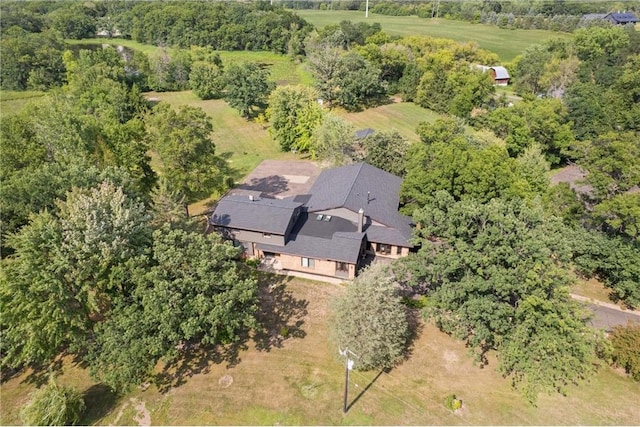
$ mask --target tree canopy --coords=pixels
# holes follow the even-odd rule
[[[520,200],[508,201],[494,199],[485,204],[472,200],[455,201],[447,192],[438,191],[432,202],[415,211],[416,239],[422,245],[418,253],[403,260],[408,271],[409,284],[428,297],[427,313],[442,330],[464,340],[476,353],[479,360],[484,360],[487,350],[499,350],[500,369],[534,402],[539,391],[563,390],[565,385],[585,378],[592,368],[595,359],[594,336],[585,324],[588,317],[580,306],[569,297],[567,286],[572,281],[566,266],[571,258],[571,248],[559,219],[545,215],[539,205],[530,205]]]
[[[406,308],[403,304],[395,286],[391,274],[383,268],[377,267],[371,267],[361,273],[347,289],[345,294],[335,301],[334,316],[332,323],[332,332],[335,340],[339,347],[343,349],[347,348],[355,354],[355,369],[364,370],[390,368],[397,364],[405,355],[409,333]]]

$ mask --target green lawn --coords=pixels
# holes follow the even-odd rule
[[[21,110],[26,105],[31,102],[38,102],[45,98],[46,93],[39,91],[6,91],[0,90],[0,114],[13,114]]]
[[[384,31],[392,35],[404,36],[417,35],[427,35],[440,38],[452,39],[461,42],[476,41],[481,48],[495,52],[503,62],[511,61],[526,48],[534,44],[538,44],[549,38],[560,38],[567,39],[571,38],[571,34],[541,30],[515,30],[501,29],[496,26],[441,19],[428,19],[415,16],[401,17],[380,15],[370,13],[369,18],[365,18],[365,13],[360,11],[330,11],[308,10],[295,10],[296,13],[317,27],[321,28],[329,24],[337,24],[345,19],[355,23],[359,22],[380,23]]]
[[[336,113],[352,123],[353,123],[356,129],[371,128],[378,131],[385,131],[396,130],[410,142],[418,142],[419,138],[416,132],[416,128],[420,122],[434,122],[440,115],[430,110],[423,108],[413,103],[398,102],[400,103],[393,103],[355,113],[347,113],[342,110],[337,110]]]
[[[281,152],[277,144],[262,125],[242,118],[236,110],[232,108],[223,100],[200,100],[190,90],[181,92],[166,92],[162,93],[150,92],[146,94],[146,98],[156,98],[173,106],[188,105],[202,108],[211,118],[214,131],[212,135],[212,139],[216,145],[216,152],[226,158],[232,167],[238,171],[237,181],[241,179],[250,172],[264,159],[294,159],[299,158],[294,154]]]
[[[252,336],[238,352],[239,363],[229,364],[228,360],[214,360],[209,353],[193,359],[185,371],[182,384],[161,392],[155,384],[144,390],[137,388],[119,398],[92,382],[86,371],[66,358],[59,383],[73,385],[86,393],[88,412],[80,424],[119,425],[137,425],[136,416],[142,402],[152,425],[492,425],[635,425],[640,419],[640,384],[605,366],[588,382],[568,387],[568,395],[540,395],[537,408],[531,405],[496,372],[496,358],[490,354],[489,366],[481,367],[473,363],[463,343],[440,332],[432,325],[423,323],[408,360],[386,373],[352,371],[350,380],[349,401],[351,406],[347,414],[342,413],[344,382],[344,364],[337,356],[337,349],[329,342],[327,322],[331,299],[343,292],[345,287],[290,278],[265,276],[262,281],[262,300],[261,323],[275,334],[288,324],[288,336],[266,340],[264,336]],[[0,425],[19,424],[18,412],[34,388],[24,373],[3,382]],[[445,408],[444,398],[453,393],[463,401],[463,408],[455,414]]]

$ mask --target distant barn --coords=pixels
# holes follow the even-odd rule
[[[600,20],[609,22],[614,25],[619,25],[636,24],[640,21],[633,13],[629,12],[619,12],[615,13],[611,13],[603,14],[586,14],[582,16],[583,21],[598,21]]]
[[[488,70],[493,80],[495,85],[503,86],[507,86],[510,80],[510,76],[506,68],[502,66],[491,66]]]

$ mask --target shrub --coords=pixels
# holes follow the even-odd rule
[[[635,381],[640,381],[640,324],[635,324],[629,323],[625,326],[618,326],[613,329],[610,338],[613,348],[612,358],[614,363],[625,370]]]
[[[445,406],[450,410],[454,411],[460,409],[462,405],[462,401],[460,399],[456,398],[456,394],[449,394],[445,399]]]
[[[21,415],[24,423],[28,425],[75,425],[79,423],[82,414],[85,408],[85,403],[81,393],[72,387],[57,385],[52,375],[48,384],[42,388],[34,392],[31,400],[23,409]]]

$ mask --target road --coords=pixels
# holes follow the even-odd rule
[[[595,301],[588,298],[577,295],[571,294],[572,298],[586,303],[596,315],[591,322],[592,326],[609,330],[618,325],[626,325],[628,321],[640,323],[640,312],[638,311],[623,310],[617,306],[613,304],[600,301]]]
[[[614,326],[621,325],[626,325],[628,321],[640,323],[640,314],[610,308],[595,304],[588,303],[588,306],[594,311],[595,317],[591,322],[592,326],[599,328],[603,328],[610,331]]]

